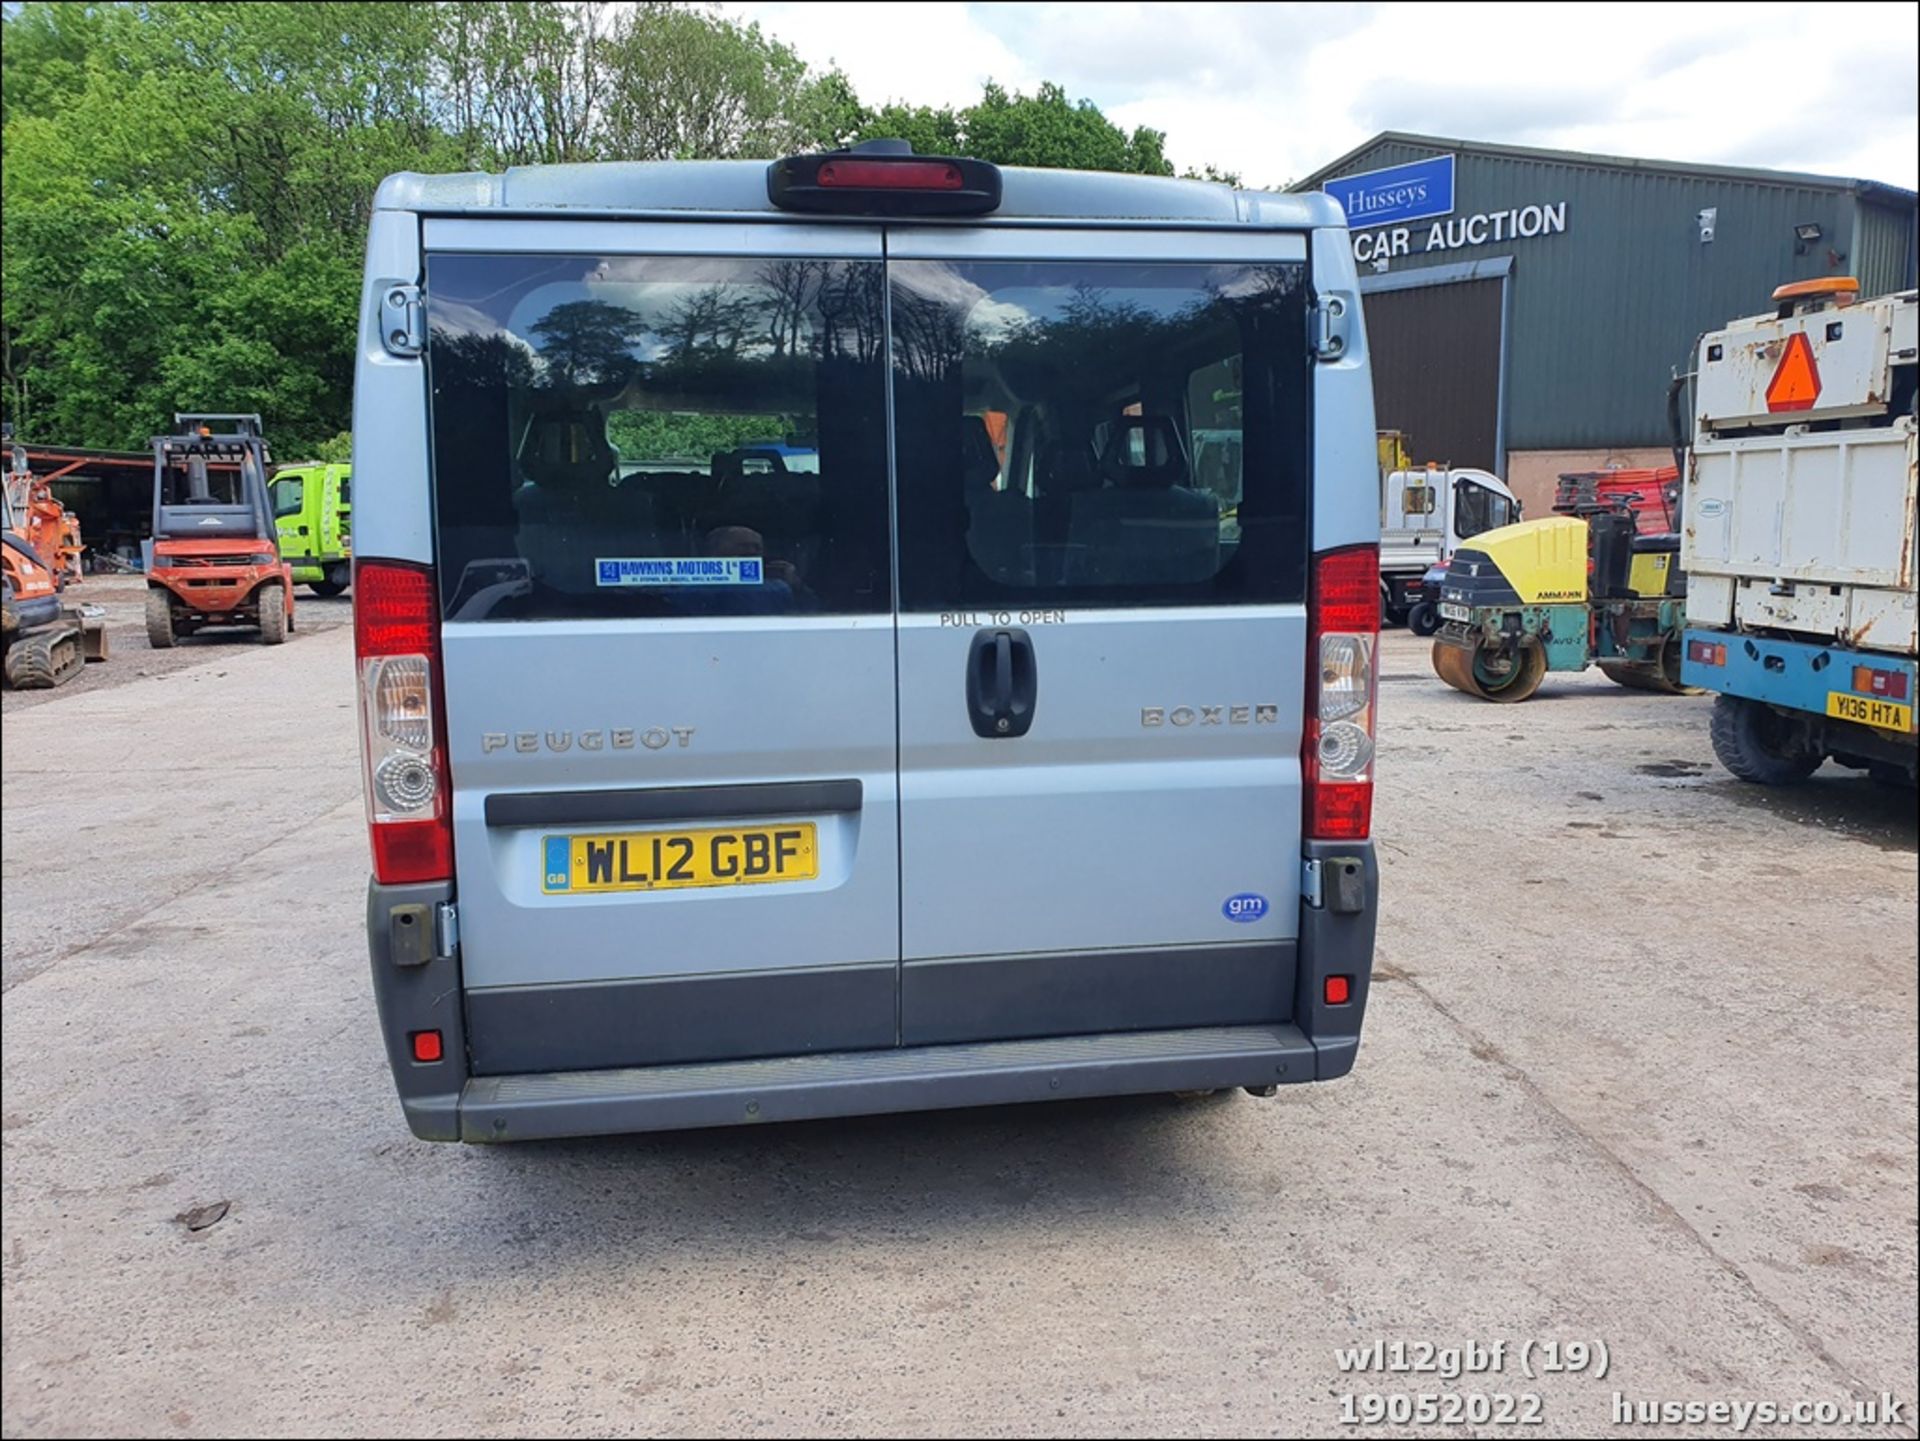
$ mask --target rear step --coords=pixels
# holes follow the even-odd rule
[[[479,1077],[466,1082],[459,1107],[462,1140],[483,1142],[664,1130],[1112,1095],[1310,1082],[1316,1078],[1317,1049],[1294,1025],[1265,1024],[965,1044],[642,1068]]]

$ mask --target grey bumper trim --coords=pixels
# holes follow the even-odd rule
[[[637,1132],[1178,1090],[1309,1082],[1317,1079],[1318,1050],[1291,1024],[1142,1032],[842,1053],[748,1061],[475,1078],[466,1083],[459,1105],[462,1140],[492,1142],[597,1134]]]

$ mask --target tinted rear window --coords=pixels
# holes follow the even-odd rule
[[[626,616],[770,615],[883,611],[890,607],[882,272],[878,262],[730,258],[461,255],[430,256],[427,271],[435,485],[443,598],[448,619]]]
[[[935,611],[965,605],[1176,605],[1293,601],[1304,595],[1307,554],[1308,389],[1304,266],[1298,264],[895,261],[890,266],[902,606]]]

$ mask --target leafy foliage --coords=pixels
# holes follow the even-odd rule
[[[127,3],[28,3],[7,8],[0,68],[5,164],[0,189],[5,414],[21,434],[52,442],[142,450],[177,410],[260,411],[281,454],[338,449],[348,424],[363,249],[373,194],[384,175],[593,160],[773,156],[891,134],[929,152],[971,153],[996,162],[1172,174],[1160,131],[1124,131],[1053,84],[1025,96],[991,85],[965,110],[863,106],[842,73],[813,71],[776,38],[685,4],[457,0],[400,4],[342,0],[266,3],[137,0]],[[767,436],[764,426],[749,436],[699,438],[702,450]],[[580,335],[582,367],[609,337]]]
[[[1062,87],[1045,82],[1029,97],[988,82],[978,103],[960,110],[890,104],[866,115],[856,131],[859,139],[895,137],[908,139],[920,153],[968,155],[1002,165],[1087,169],[1171,176],[1175,170],[1164,154],[1165,133],[1141,126],[1129,134],[1113,123],[1090,100],[1070,101]]]
[[[757,444],[778,444],[787,438],[795,418],[776,415],[739,415],[715,413],[680,413],[621,409],[608,414],[608,438],[622,456],[659,462],[682,460],[703,469],[714,454]]]

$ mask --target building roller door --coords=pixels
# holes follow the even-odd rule
[[[1498,413],[1502,331],[1502,280],[1494,278],[1367,293],[1362,304],[1372,359],[1377,427],[1406,434],[1415,460],[1498,471],[1499,452]]]

